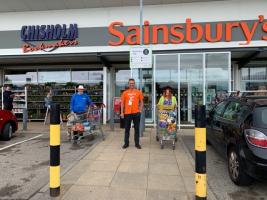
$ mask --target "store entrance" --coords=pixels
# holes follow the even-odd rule
[[[189,83],[181,83],[180,86],[180,123],[183,124],[193,124],[195,121],[195,105],[202,104],[203,102],[203,92],[201,86],[195,83],[187,82]]]
[[[147,68],[149,69],[132,69],[131,72],[132,73],[131,76],[136,80],[136,84],[137,88],[141,88],[144,98],[143,102],[144,102],[145,119],[145,123],[150,124],[148,123],[153,123],[153,101],[154,103],[153,94],[153,72],[152,68]]]
[[[195,118],[195,105],[206,105],[207,109],[212,107],[213,98],[221,91],[230,91],[231,86],[230,65],[230,53],[226,52],[224,53],[184,53],[178,54],[156,55],[154,57],[154,64],[155,62],[154,71],[155,97],[155,104],[157,104],[163,93],[165,87],[171,87],[173,91],[173,94],[176,98],[178,103],[177,107],[178,125],[180,127],[194,126]],[[156,112],[156,106],[155,108],[155,114]]]
[[[116,79],[115,77],[116,82],[115,85],[115,97],[120,97],[122,93],[128,86],[128,81],[131,77],[135,79],[136,84],[136,88],[140,88],[140,80],[142,80],[142,85],[141,89],[144,97],[145,123],[153,123],[153,101],[154,103],[153,94],[153,70],[151,69],[142,69],[141,72],[136,69],[131,69],[133,70],[127,69],[116,69],[115,74]],[[115,116],[115,120],[120,118],[118,114]]]

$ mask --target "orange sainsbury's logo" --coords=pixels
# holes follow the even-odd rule
[[[233,41],[233,32],[237,29],[241,30],[242,35],[245,39],[245,42],[239,42],[240,45],[249,45],[255,34],[256,29],[260,28],[263,33],[267,33],[267,21],[265,20],[263,15],[259,15],[257,20],[253,21],[251,25],[246,21],[220,22],[214,22],[214,26],[209,23],[192,23],[192,20],[189,18],[186,19],[185,24],[159,25],[150,25],[150,21],[145,21],[143,27],[143,42],[145,45],[150,44],[157,44],[161,43],[166,44],[178,44],[186,42],[187,43],[198,43],[204,40],[205,41],[210,43],[221,42],[229,42]],[[108,28],[109,32],[114,38],[107,43],[111,46],[119,46],[124,44],[131,45],[140,45],[140,26],[128,26],[126,35],[122,30],[124,26],[123,22],[116,21],[111,23]],[[267,40],[267,35],[261,35],[261,40]],[[161,35],[161,42],[160,40]]]

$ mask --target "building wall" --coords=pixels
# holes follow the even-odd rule
[[[267,0],[234,0],[232,1],[220,1],[196,3],[172,4],[166,5],[144,6],[144,19],[149,21],[153,24],[161,24],[184,23],[186,18],[190,17],[193,22],[231,21],[236,20],[250,20],[257,19],[258,15],[264,15],[267,17]],[[125,25],[134,25],[139,24],[139,7],[115,7],[105,8],[83,9],[45,11],[27,12],[17,13],[19,12],[0,13],[0,31],[15,30],[20,30],[22,25],[46,24],[53,24],[57,23],[62,24],[77,23],[81,27],[106,27],[113,21],[123,21]]]
[[[197,22],[235,21],[246,20],[258,20],[259,15],[267,16],[267,0],[256,0],[252,1],[248,0],[235,0],[233,1],[220,1],[196,3],[190,3],[166,5],[144,6],[144,20],[148,20],[152,24],[170,24],[185,23],[186,18],[191,18],[192,23]],[[16,12],[4,13],[0,13],[0,30],[1,34],[9,35],[9,31],[14,31],[12,37],[19,37],[20,30],[23,25],[58,24],[64,24],[77,23],[79,28],[108,27],[111,22],[118,21],[123,22],[125,26],[139,24],[139,7],[111,7],[107,8],[82,9],[78,10],[64,10],[33,12],[24,12],[20,13]],[[259,40],[250,42],[250,44],[244,45],[240,45],[240,41],[210,43],[204,42],[192,44],[185,43],[179,44],[161,44],[153,45],[153,50],[193,49],[212,48],[250,47],[261,46],[266,46],[266,41]],[[107,52],[129,51],[130,47],[131,46],[125,45],[119,47],[109,46],[106,43],[106,46],[100,45],[60,48],[52,52],[46,52],[40,51],[26,54],[47,54],[68,53]],[[8,47],[1,48],[1,41],[0,44],[0,55],[19,55],[23,54],[20,46],[8,48]],[[92,36],[89,34],[88,38]]]

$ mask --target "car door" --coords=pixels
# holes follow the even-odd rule
[[[5,119],[6,117],[4,111],[0,110],[0,134],[1,134],[4,124]]]
[[[223,114],[221,122],[222,131],[218,135],[218,140],[220,144],[221,151],[225,153],[226,153],[228,143],[230,142],[235,144],[238,139],[241,129],[242,114],[244,111],[246,107],[243,106],[241,102],[237,101],[231,101],[227,106]]]
[[[223,131],[221,129],[221,127],[220,122],[222,114],[225,108],[228,103],[228,101],[224,101],[215,106],[215,108],[209,112],[211,113],[208,114],[207,123],[207,138],[210,143],[212,143],[215,148],[218,144],[218,138],[219,132]]]

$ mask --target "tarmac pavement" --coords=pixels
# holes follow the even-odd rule
[[[212,145],[207,145],[207,179],[209,188],[210,188],[215,196],[219,200],[267,200],[267,181],[258,182],[260,181],[254,181],[251,186],[238,186],[233,183],[230,178],[228,174],[227,160],[218,153],[217,153],[215,149]],[[194,129],[184,129],[180,135],[182,140],[186,147],[190,152],[193,158],[195,156],[194,141]]]
[[[21,131],[22,124],[19,122],[19,129],[15,134],[10,141],[0,141],[0,200],[24,200],[29,199],[33,196],[45,185],[49,182],[49,125],[45,125],[41,122],[29,122],[27,131]],[[60,151],[61,155],[61,170],[63,174],[75,165],[82,157],[88,153],[98,141],[102,141],[101,137],[86,137],[81,145],[72,145],[67,138],[66,131],[66,124],[61,129],[61,147]]]
[[[100,142],[96,145],[74,166],[61,177],[61,196],[53,199],[76,200],[145,200],[182,200],[195,199],[195,182],[194,161],[178,135],[176,150],[172,150],[171,144],[165,145],[165,149],[160,149],[160,145],[155,138],[155,129],[146,127],[146,131],[141,139],[142,150],[136,149],[133,143],[133,138],[131,133],[130,147],[126,149],[122,149],[123,140],[124,134],[122,129],[117,129],[113,132],[109,132],[108,136],[105,141]],[[35,200],[50,199],[48,184],[30,200]],[[214,194],[208,189],[208,199],[215,199]]]

